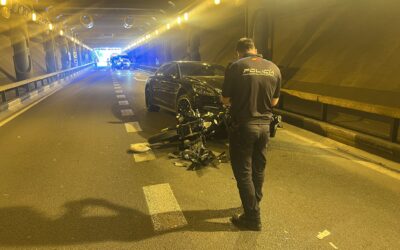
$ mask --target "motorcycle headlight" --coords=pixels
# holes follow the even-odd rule
[[[207,96],[214,96],[216,95],[215,91],[211,88],[207,86],[203,85],[195,85],[193,88],[194,92],[197,94]]]

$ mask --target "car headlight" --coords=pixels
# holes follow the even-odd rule
[[[216,95],[215,91],[211,88],[207,86],[203,85],[194,85],[193,89],[196,94],[207,96],[214,96]]]

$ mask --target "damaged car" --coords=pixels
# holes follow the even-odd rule
[[[197,109],[201,111],[203,106],[220,106],[220,100],[221,90],[224,78],[225,68],[220,65],[194,61],[174,61],[163,65],[147,80],[145,88],[145,98],[146,106],[149,111],[157,111],[162,108],[178,113],[188,110],[195,110]]]

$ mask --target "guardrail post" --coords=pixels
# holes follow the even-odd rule
[[[322,103],[322,121],[327,121],[328,105],[324,103]]]
[[[15,88],[16,97],[19,97],[20,93],[19,92],[19,88],[17,88],[19,87]]]
[[[0,93],[2,94],[1,95],[2,103],[6,103],[7,102],[6,97],[6,92],[4,91]]]
[[[284,106],[284,95],[282,92],[279,99],[278,107],[279,105],[279,108],[283,110]]]
[[[397,142],[398,133],[399,129],[399,119],[395,118],[394,118],[391,126],[390,137],[392,142]]]

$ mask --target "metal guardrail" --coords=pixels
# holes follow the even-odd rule
[[[360,112],[368,114],[372,114],[384,118],[390,118],[390,134],[386,136],[390,141],[395,142],[399,142],[399,130],[400,108],[391,107],[360,102],[328,96],[324,96],[316,94],[294,90],[286,89],[282,89],[281,91],[283,94],[279,104],[281,109],[285,110],[285,96],[289,96],[298,98],[304,101],[315,103],[320,105],[320,109],[319,120],[326,122],[328,122],[328,113],[329,107],[338,107],[347,110]],[[301,115],[307,115],[299,111],[295,112]],[[361,132],[366,132],[364,131],[358,131]],[[372,134],[370,135],[377,136]]]
[[[306,100],[320,103],[328,105],[332,105],[345,108],[366,112],[398,119],[400,118],[400,108],[387,107],[387,106],[369,104],[350,100],[332,97],[319,95],[295,90],[286,89],[282,89],[282,92],[287,94],[293,96]]]
[[[28,94],[29,92],[40,89],[45,86],[69,76],[78,72],[83,69],[87,68],[93,65],[93,63],[89,63],[78,67],[73,68],[44,75],[5,85],[0,86],[0,103],[6,103],[14,99],[22,97]],[[8,93],[9,95],[11,91],[11,98],[8,98]]]

